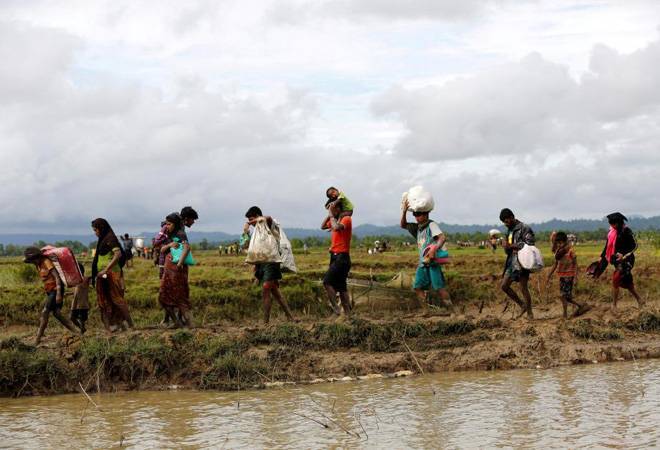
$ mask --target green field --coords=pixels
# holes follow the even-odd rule
[[[204,326],[226,320],[234,322],[249,321],[261,317],[260,288],[254,284],[250,265],[243,264],[244,256],[219,256],[214,250],[194,252],[199,264],[190,269],[191,299],[196,326]],[[498,288],[504,257],[502,250],[494,254],[489,249],[450,247],[451,264],[445,267],[450,292],[455,303],[465,312],[477,306],[488,307],[504,302],[505,298]],[[22,264],[19,258],[0,258],[0,327],[37,324],[39,312],[44,299],[42,287],[32,266]],[[299,270],[298,274],[286,274],[282,283],[282,292],[299,318],[312,320],[328,317],[330,312],[325,301],[325,294],[320,283],[327,266],[328,256],[324,249],[311,249],[309,254],[295,254]],[[162,315],[157,301],[159,284],[158,270],[150,261],[135,258],[133,266],[125,269],[126,296],[137,327],[153,326],[159,323]],[[416,264],[416,253],[413,248],[401,248],[381,254],[369,255],[363,250],[353,250],[351,279],[367,281],[372,280],[378,284],[392,280],[400,271],[412,277]],[[410,289],[371,290],[361,286],[351,288],[357,304],[357,312],[372,318],[395,318],[399,312],[409,312],[414,305]],[[639,293],[651,303],[658,299],[660,288],[657,275],[660,268],[660,258],[654,248],[641,247],[637,255],[637,264],[634,271]],[[609,272],[599,280],[594,281],[582,276],[576,291],[577,298],[602,303],[610,302]],[[532,276],[531,287],[534,304],[538,306],[557,303],[558,286],[556,279],[546,291],[544,273]],[[602,248],[600,244],[577,245],[579,265],[583,268],[597,258]],[[91,328],[101,327],[96,309],[92,306],[90,317]],[[541,245],[547,267],[553,262],[547,245]],[[89,274],[91,260],[82,260]],[[280,311],[275,304],[273,311],[276,318]],[[95,305],[95,295],[92,291],[90,301]],[[51,327],[60,326],[54,322]]]

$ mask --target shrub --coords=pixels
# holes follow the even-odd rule
[[[644,312],[639,314],[637,318],[629,321],[625,324],[626,328],[631,330],[642,331],[660,331],[660,316],[656,313],[648,312]]]
[[[439,322],[437,326],[433,332],[434,335],[439,335],[444,336],[465,334],[473,331],[476,327],[472,322],[465,320],[451,320],[453,321]]]

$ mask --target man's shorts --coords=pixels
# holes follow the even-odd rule
[[[347,278],[351,268],[351,262],[349,253],[331,253],[331,257],[329,267],[323,279],[323,283],[332,287],[338,292],[347,292]]]
[[[282,275],[280,267],[280,263],[263,263],[256,265],[255,276],[261,283],[272,281],[277,281],[282,279]]]
[[[416,271],[413,289],[432,290],[444,289],[446,286],[445,278],[442,269],[439,265],[430,265],[426,266],[419,266]]]
[[[530,274],[531,272],[529,270],[523,269],[517,261],[515,255],[511,255],[513,256],[508,257],[506,263],[504,272],[504,276],[508,277],[514,282],[518,282],[522,279],[529,279]]]
[[[571,301],[573,297],[574,277],[560,277],[559,281],[560,289],[561,296]]]

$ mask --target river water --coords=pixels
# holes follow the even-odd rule
[[[660,360],[651,360],[634,363],[598,364],[544,370],[444,373],[415,377],[276,388],[228,393],[177,391],[92,395],[100,410],[88,403],[82,394],[38,398],[0,399],[0,448],[117,448],[121,444],[129,448],[452,448],[499,447],[572,448],[578,447],[647,448],[660,447]]]

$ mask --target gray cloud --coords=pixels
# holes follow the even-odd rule
[[[509,155],[568,151],[572,146],[582,146],[596,152],[602,151],[613,142],[623,138],[618,131],[623,121],[647,114],[656,114],[660,103],[660,88],[654,80],[660,79],[660,44],[655,42],[629,55],[622,55],[602,45],[595,46],[590,65],[591,72],[576,80],[570,76],[566,67],[547,61],[537,54],[531,54],[519,62],[501,66],[474,76],[449,82],[442,86],[417,89],[392,88],[374,101],[372,109],[377,116],[391,115],[401,121],[408,131],[395,147],[397,154],[417,160],[461,159],[478,156]],[[637,133],[644,133],[639,122],[636,127]]]
[[[0,181],[4,187],[0,194],[0,214],[13,218],[1,227],[8,232],[26,230],[26,224],[50,224],[59,229],[73,223],[86,230],[90,218],[104,216],[124,224],[157,223],[164,214],[185,204],[194,204],[205,212],[208,223],[222,224],[222,214],[210,210],[241,206],[251,201],[249,192],[272,189],[274,174],[266,177],[262,168],[284,166],[294,158],[289,147],[298,148],[307,128],[307,120],[316,114],[314,102],[302,91],[290,91],[286,98],[267,108],[254,98],[233,96],[210,90],[205,84],[181,80],[175,98],[168,98],[159,89],[119,82],[110,77],[89,87],[77,85],[71,77],[74,53],[80,44],[64,33],[5,21],[0,27],[3,34],[1,56],[16,62],[12,70],[0,70],[3,87],[0,93]],[[42,58],[40,49],[33,52],[38,62],[22,62],[32,58],[31,47],[44,38],[52,42],[54,55]],[[12,55],[10,51],[16,46],[28,53]],[[253,168],[259,179],[249,176]],[[286,180],[285,169],[281,179]],[[234,201],[240,193],[240,202]]]
[[[392,0],[362,0],[358,1],[344,0],[323,0],[314,2],[298,2],[286,1],[275,3],[270,9],[267,15],[276,22],[293,23],[310,20],[335,19],[344,19],[357,21],[370,20],[423,20],[446,21],[460,21],[474,18],[507,5],[514,4],[529,3],[529,0],[463,0],[459,1],[449,0],[410,0],[406,1]]]

